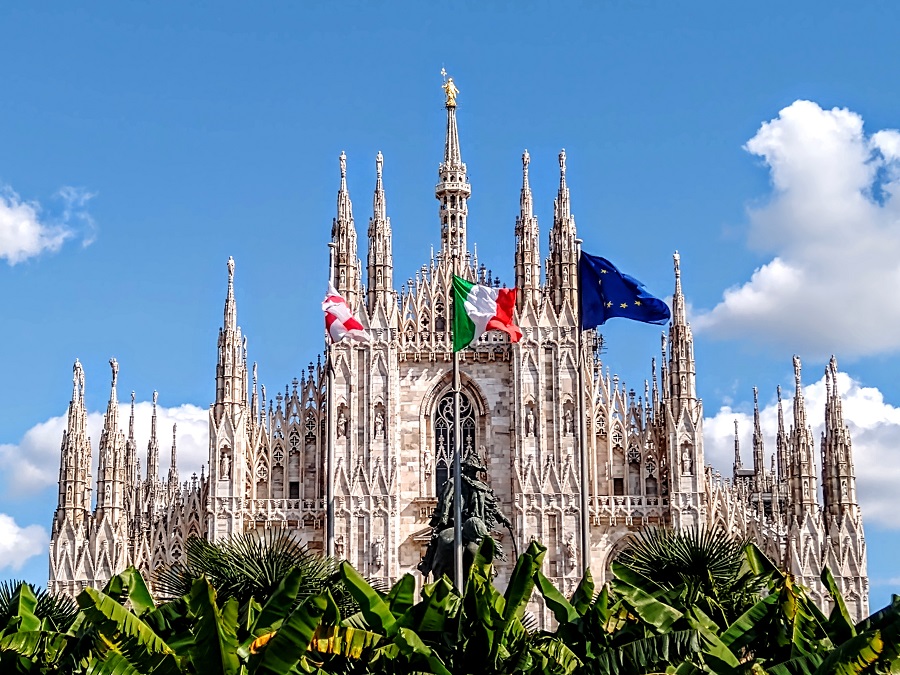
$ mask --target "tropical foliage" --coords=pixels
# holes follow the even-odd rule
[[[239,548],[221,547],[234,557],[228,565],[207,564],[219,555],[206,544],[194,544],[194,557],[174,571],[169,600],[157,603],[140,574],[131,568],[113,578],[102,590],[87,588],[77,597],[78,611],[67,613],[65,603],[24,584],[0,588],[0,672],[108,675],[201,673],[205,675],[414,673],[531,674],[630,673],[811,675],[896,672],[900,667],[900,599],[854,626],[828,569],[822,579],[832,596],[834,609],[826,617],[792,578],[779,570],[753,545],[699,532],[659,532],[637,536],[612,565],[613,581],[598,591],[588,573],[568,599],[540,571],[547,549],[534,542],[518,560],[502,594],[494,585],[494,543],[486,537],[470,570],[463,593],[458,593],[445,577],[423,587],[417,597],[415,577],[406,574],[386,593],[373,587],[346,562],[317,570],[304,550],[299,564],[281,568],[272,563],[242,563]],[[528,609],[541,613],[540,605],[553,617],[553,629],[533,630]],[[176,597],[174,580],[183,585]],[[347,594],[342,603],[334,595]]]

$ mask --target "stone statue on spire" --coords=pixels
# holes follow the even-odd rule
[[[116,387],[119,367],[117,361],[114,357],[110,359],[109,363],[111,367],[112,371],[112,387]]]

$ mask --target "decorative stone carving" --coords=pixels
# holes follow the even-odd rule
[[[372,561],[375,567],[379,568],[383,567],[384,563],[385,542],[385,538],[383,535],[379,535],[373,542],[373,554]]]

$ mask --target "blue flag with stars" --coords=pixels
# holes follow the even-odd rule
[[[619,317],[654,324],[664,324],[670,320],[671,313],[665,302],[649,294],[640,281],[619,271],[614,265],[604,258],[587,254],[582,252],[579,261],[579,273],[581,316],[581,325],[583,329],[589,329],[603,324],[610,318]]]

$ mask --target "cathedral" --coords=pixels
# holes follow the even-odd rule
[[[111,359],[111,392],[98,448],[96,491],[92,498],[92,445],[86,433],[85,372],[76,360],[67,424],[61,445],[58,503],[52,526],[49,590],[74,594],[87,585],[99,585],[131,563],[147,573],[178,560],[189,536],[201,536],[213,541],[247,531],[286,527],[313,550],[332,551],[368,577],[391,582],[417,568],[432,535],[428,522],[451,471],[454,444],[451,317],[453,269],[476,284],[501,285],[468,245],[467,203],[471,193],[457,125],[456,89],[447,86],[445,144],[436,187],[441,248],[398,290],[395,285],[391,225],[382,181],[383,157],[377,154],[372,212],[368,219],[365,266],[361,263],[356,224],[346,182],[346,158],[342,153],[336,214],[332,226],[333,283],[370,334],[370,341],[326,344],[326,354],[270,399],[248,360],[247,340],[238,324],[234,260],[229,258],[223,322],[218,335],[215,398],[209,409],[209,464],[187,481],[179,479],[174,428],[168,477],[161,478],[155,411],[143,479],[136,455],[133,403],[126,431],[117,396],[118,363]],[[819,577],[824,564],[830,568],[854,618],[868,615],[866,552],[848,429],[843,422],[835,359],[826,367],[827,399],[817,473],[815,443],[802,392],[800,360],[794,357],[795,389],[786,421],[779,388],[776,446],[768,467],[757,404],[754,411],[753,467],[743,467],[736,439],[732,476],[727,478],[704,463],[702,403],[697,394],[693,337],[686,315],[680,259],[675,253],[671,322],[641,392],[628,389],[601,364],[598,334],[579,329],[578,272],[579,243],[567,183],[565,150],[559,154],[559,183],[546,258],[542,260],[526,151],[523,155],[520,207],[514,223],[514,280],[517,320],[524,337],[513,345],[505,333],[490,331],[460,355],[462,447],[479,455],[488,469],[487,479],[512,527],[493,534],[507,552],[523,551],[533,538],[548,546],[545,573],[564,593],[571,593],[587,566],[601,583],[629,533],[648,527],[714,527],[752,540],[808,589],[825,610],[828,595]],[[498,565],[500,588],[513,570],[513,556]]]

